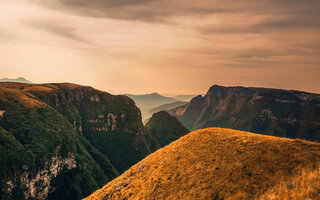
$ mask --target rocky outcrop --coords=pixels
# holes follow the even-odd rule
[[[2,118],[5,112],[4,110],[0,110],[0,118]]]
[[[32,168],[32,166],[24,165],[22,166],[23,172],[22,174],[17,176],[10,179],[5,178],[6,182],[5,186],[2,190],[4,200],[5,199],[11,199],[13,195],[13,190],[18,187],[24,188],[23,192],[24,198],[29,199],[40,199],[38,200],[45,199],[48,195],[50,190],[52,191],[55,189],[51,187],[51,182],[53,178],[57,177],[61,172],[66,171],[73,169],[77,167],[76,156],[74,152],[69,152],[67,157],[61,157],[60,150],[61,146],[58,146],[54,152],[53,157],[49,161],[45,162],[44,167],[40,169],[35,172]]]
[[[48,196],[49,192],[49,190],[53,190],[55,189],[51,187],[51,182],[53,178],[54,178],[64,170],[69,170],[75,168],[76,168],[77,165],[75,159],[75,154],[70,152],[68,158],[63,158],[60,156],[56,155],[49,161],[45,163],[45,167],[37,172],[36,175],[32,176],[32,173],[29,172],[27,167],[25,167],[26,171],[20,176],[20,183],[24,188],[28,188],[28,190],[25,190],[24,193],[25,198],[30,199],[28,198],[35,199],[40,199],[38,200],[44,199]]]
[[[120,114],[120,117],[117,116],[117,115],[110,113],[105,116],[102,114],[98,116],[98,119],[90,119],[86,121],[91,124],[93,126],[93,130],[96,131],[106,131],[104,132],[114,131],[117,129],[119,130],[117,126],[117,122],[118,123],[125,120],[125,114]],[[116,120],[119,119],[118,121]]]
[[[257,133],[268,134],[285,137],[294,138],[300,138],[320,141],[320,106],[320,95],[305,92],[260,88],[230,87],[226,87],[215,85],[210,88],[205,96],[198,96],[194,98],[186,105],[170,110],[169,113],[175,116],[181,121],[183,125],[192,130],[209,127],[221,127],[249,131]]]

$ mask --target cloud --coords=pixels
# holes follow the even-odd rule
[[[87,77],[92,76],[87,84],[97,83],[98,88],[105,89],[112,88],[127,91],[129,82],[130,88],[137,88],[142,92],[152,88],[152,90],[164,90],[163,79],[167,80],[168,92],[174,92],[186,88],[194,87],[200,92],[214,80],[221,80],[220,84],[251,84],[252,86],[263,85],[270,87],[281,87],[290,82],[289,88],[319,91],[320,49],[320,0],[314,0],[195,0],[45,0],[4,0],[7,7],[0,6],[0,28],[0,42],[6,45],[0,45],[0,53],[3,57],[2,62],[6,64],[11,71],[25,71],[28,67],[31,75],[38,70],[38,79],[44,81],[51,76],[51,81],[69,80],[70,76],[65,70],[73,71],[80,66],[82,67],[77,76],[72,76],[73,80],[88,81]],[[55,66],[59,66],[62,73],[55,72]],[[58,37],[73,41],[78,42],[66,42]],[[190,79],[195,80],[196,84],[190,84]],[[20,40],[28,42],[16,42]],[[46,51],[50,45],[50,51]]]
[[[305,31],[308,29],[315,29],[320,30],[320,22],[317,17],[308,15],[309,16],[298,16],[294,15],[284,16],[265,15],[256,17],[258,20],[250,20],[251,17],[254,18],[255,16],[244,16],[241,20],[211,25],[204,25],[197,28],[201,33],[206,34],[213,34],[217,33],[230,34],[261,34],[266,33],[272,31],[279,31],[277,32],[286,31],[284,32],[293,31],[299,29],[304,29]]]
[[[47,32],[57,36],[76,41],[86,43],[90,43],[90,42],[77,33],[76,29],[73,27],[69,25],[63,24],[60,22],[56,22],[48,20],[35,20],[33,21],[22,21],[22,23],[26,25],[35,29]]]
[[[54,0],[42,1],[38,0],[38,4],[57,10],[59,10],[75,14],[94,17],[107,18],[131,20],[154,21],[163,21],[164,18],[172,16],[198,15],[236,11],[239,7],[232,7],[226,4],[227,6],[220,2],[215,0],[202,0],[198,1],[188,0],[180,1],[182,0]]]
[[[318,9],[319,11],[320,2],[317,0],[310,0],[306,1],[296,0],[227,0],[223,1],[217,0],[200,0],[196,1],[192,0],[113,0],[48,0],[46,1],[38,0],[39,3],[48,7],[69,12],[80,15],[89,16],[111,18],[133,20],[146,20],[144,21],[160,20],[167,17],[174,16],[203,15],[218,13],[225,13],[236,14],[240,12],[255,14],[263,14],[270,13],[281,15],[285,15],[289,13],[297,15],[319,15]]]
[[[93,1],[87,0],[60,0],[61,3],[67,6],[76,7],[86,7],[95,9],[100,8],[112,7],[116,7],[140,5],[150,2],[155,1],[153,0],[91,0]]]
[[[0,43],[6,43],[19,41],[20,39],[15,32],[10,30],[9,30],[4,29],[0,30]]]

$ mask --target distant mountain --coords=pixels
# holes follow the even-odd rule
[[[124,94],[126,95],[133,99],[135,101],[140,103],[155,104],[159,104],[169,102],[175,101],[175,99],[173,98],[163,96],[157,93],[153,93],[149,94],[137,95],[128,94]]]
[[[1,77],[0,82],[12,82],[27,83],[33,83],[29,81],[22,77],[18,77],[20,78],[12,79],[6,78],[2,78]]]
[[[204,98],[200,95],[192,99],[187,105],[176,108],[168,112],[177,117],[186,128],[194,130],[209,127],[219,127],[230,128],[258,133],[293,138],[301,138],[320,141],[320,95],[304,92],[275,89],[259,88],[233,87],[226,87],[214,85],[208,91]]]
[[[140,109],[142,113],[142,117],[143,121],[151,117],[152,113],[148,112],[151,111],[149,110],[157,106],[163,105],[164,104],[176,102],[177,100],[173,98],[163,96],[157,93],[153,93],[149,94],[138,95],[128,94],[124,94],[134,100],[136,104]]]
[[[194,97],[198,95],[178,95],[172,98],[174,98],[174,99],[185,102],[186,100],[188,102],[189,101]]]
[[[154,113],[151,118],[145,126],[146,131],[159,143],[161,147],[162,147],[178,139],[188,133],[189,133],[189,130],[184,127],[176,118],[172,116],[168,113],[164,111],[159,111],[161,112]]]
[[[184,105],[185,105],[189,102],[184,102],[179,101],[171,103],[167,104],[164,104],[156,107],[149,110],[149,113],[154,113],[164,110],[168,110]]]
[[[285,197],[290,195],[294,198],[278,198],[282,199],[318,199],[320,188],[318,178],[320,157],[320,143],[267,136],[228,129],[209,128],[192,132],[150,155],[132,167],[119,177],[109,183],[101,189],[89,196],[86,200],[94,200],[111,199],[115,200],[126,199],[196,199],[200,200],[213,199],[217,200],[228,199],[233,200],[248,199],[279,199],[277,198],[260,198],[264,197],[272,197],[269,191],[275,189],[275,195]],[[310,180],[300,185],[295,184],[300,182],[294,182],[298,178],[305,180]],[[296,193],[292,193],[290,189],[295,189]]]

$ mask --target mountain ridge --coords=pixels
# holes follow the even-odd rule
[[[1,77],[0,82],[13,82],[28,83],[33,83],[31,81],[27,80],[23,77],[19,77],[15,79],[6,78],[2,78]]]
[[[155,107],[149,110],[151,111],[148,112],[153,113],[154,113],[165,110],[169,110],[186,104],[189,102],[176,101],[176,102],[165,104],[163,104],[159,106]]]
[[[320,95],[316,94],[292,90],[287,90],[264,88],[248,88],[239,86],[235,87],[228,87],[213,85],[204,96],[199,95],[195,97],[186,105],[167,111],[171,114],[175,116],[189,129],[194,130],[209,127],[216,127],[231,128],[240,130],[291,138],[299,138],[311,140],[320,140]]]

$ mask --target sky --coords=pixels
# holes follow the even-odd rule
[[[216,0],[18,0],[0,0],[0,78],[10,78],[23,77],[35,83],[60,82],[69,82],[92,86],[98,89],[118,93],[134,93],[138,94],[156,92],[164,94],[203,94],[212,85],[265,87],[300,90],[320,93],[320,0],[226,0],[222,1]]]

